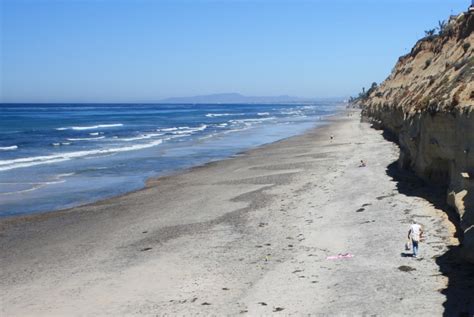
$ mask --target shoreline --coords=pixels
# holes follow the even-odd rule
[[[203,168],[212,164],[215,163],[236,158],[240,156],[249,154],[253,150],[261,148],[312,132],[329,124],[331,124],[331,118],[334,117],[342,116],[347,112],[346,108],[341,110],[337,110],[336,113],[327,115],[320,116],[324,120],[321,120],[321,125],[311,127],[302,133],[267,143],[238,152],[230,156],[224,157],[211,161],[185,168],[180,168],[161,175],[148,177],[140,188],[133,190],[124,192],[124,193],[103,198],[93,201],[66,208],[55,209],[24,214],[0,216],[0,231],[4,224],[28,221],[35,221],[35,218],[45,218],[54,217],[54,213],[59,213],[66,214],[80,207],[93,207],[94,205],[116,199],[145,190],[153,186],[163,178],[178,176],[185,173],[191,172],[195,169]]]
[[[141,190],[91,204],[45,215],[35,215],[33,219],[0,220],[1,284],[2,312],[10,316],[47,315],[86,315],[227,314],[307,314],[348,315],[389,314],[404,315],[415,312],[424,315],[440,315],[455,299],[447,293],[448,275],[442,272],[434,259],[445,255],[453,244],[450,223],[446,214],[421,197],[403,194],[390,171],[398,156],[398,146],[383,139],[381,133],[360,122],[359,110],[347,110],[344,114],[331,118],[330,124],[310,130],[303,134],[258,147],[231,158],[212,162],[172,175],[153,179]],[[426,227],[427,241],[420,247],[421,259],[413,259],[404,253],[403,246],[410,221],[414,216]],[[349,253],[354,257],[331,260],[332,256]],[[358,167],[361,158],[368,164],[365,168]]]

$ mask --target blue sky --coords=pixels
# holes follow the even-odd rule
[[[372,81],[380,82],[388,75],[399,56],[408,52],[418,38],[423,36],[424,30],[435,27],[438,21],[467,9],[470,0],[281,0],[154,0],[1,0],[1,102],[152,102],[166,97],[231,92],[239,92],[246,95],[289,95],[307,97],[329,97],[355,95],[362,86],[368,86]]]

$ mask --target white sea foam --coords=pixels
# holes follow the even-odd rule
[[[91,132],[93,133],[89,133],[89,135],[93,136],[97,136],[101,133],[97,132]]]
[[[75,173],[73,172],[69,173],[65,173],[56,175],[56,178],[59,179],[75,175]]]
[[[149,133],[151,134],[146,134],[135,137],[125,138],[120,139],[120,141],[133,141],[147,139],[153,138],[155,137],[165,135],[162,133]]]
[[[102,124],[90,126],[80,126],[64,127],[56,128],[56,130],[80,130],[87,130],[103,128],[110,128],[123,126],[123,124],[122,123],[119,123],[115,124]]]
[[[214,117],[231,116],[239,116],[246,115],[243,113],[209,113],[204,116],[209,117]]]
[[[204,124],[198,127],[180,127],[179,126],[178,131],[174,131],[170,133],[175,135],[177,134],[179,135],[182,134],[192,134],[196,132],[205,130],[207,127],[207,125],[204,125]]]
[[[253,122],[257,123],[261,122],[275,119],[275,117],[269,117],[267,118],[249,119],[231,120],[228,122],[233,123],[240,123]]]
[[[181,135],[186,134],[191,135],[190,131],[175,131],[171,133],[174,135]]]
[[[174,127],[170,128],[157,129],[157,131],[165,131],[163,132],[175,131],[179,129],[175,127]]]
[[[260,116],[266,116],[271,114],[268,112],[262,112],[260,113],[256,113]]]
[[[19,183],[22,184],[30,184],[34,185],[30,188],[25,189],[16,191],[4,192],[0,193],[0,195],[7,195],[18,194],[22,193],[29,192],[39,189],[45,186],[50,185],[63,183],[66,181],[64,180],[59,180],[57,181],[48,182],[30,183]]]
[[[31,182],[9,183],[0,183],[0,184],[7,185],[34,185],[29,188],[21,190],[15,191],[4,192],[0,193],[0,195],[8,195],[22,193],[33,191],[48,185],[51,185],[63,183],[67,180],[62,179],[73,175],[76,173],[62,173],[64,174],[59,174],[55,176],[54,176],[52,181],[40,182]]]
[[[69,138],[66,140],[71,141],[91,141],[96,140],[103,139],[106,137],[104,136],[99,136],[101,137],[84,138]]]
[[[285,110],[287,111],[283,111],[279,112],[282,114],[289,115],[301,115],[302,113],[302,111],[298,110]]]
[[[8,160],[0,160],[0,171],[10,170],[12,169],[32,166],[44,164],[49,164],[79,158],[96,155],[110,154],[115,153],[131,151],[143,149],[152,147],[161,144],[164,140],[156,140],[146,144],[136,144],[131,146],[125,147],[92,150],[80,151],[66,153],[56,154],[44,156],[39,156],[23,158]]]
[[[237,132],[244,131],[249,129],[249,127],[245,127],[247,128],[237,129],[235,129],[227,130],[221,133],[223,134],[227,134]]]
[[[17,145],[13,145],[13,146],[4,147],[0,147],[0,151],[5,151],[14,150],[18,149],[18,146]]]

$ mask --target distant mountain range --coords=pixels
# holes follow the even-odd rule
[[[286,95],[278,96],[245,96],[241,94],[237,93],[221,93],[219,94],[201,95],[189,97],[176,97],[164,99],[159,101],[161,103],[211,103],[227,104],[238,103],[298,103],[313,102],[317,101],[316,99],[302,98],[291,96]],[[335,99],[331,98],[331,100],[342,100],[340,99]]]

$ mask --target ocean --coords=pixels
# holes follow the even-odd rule
[[[231,105],[209,104],[192,105],[188,104],[0,104],[0,217],[29,214],[62,209],[80,205],[132,191],[143,187],[148,178],[165,175],[187,168],[209,162],[230,157],[248,149],[302,133],[306,130],[324,123],[324,117],[336,113],[342,106],[336,103],[323,102],[311,104],[236,104]]]

